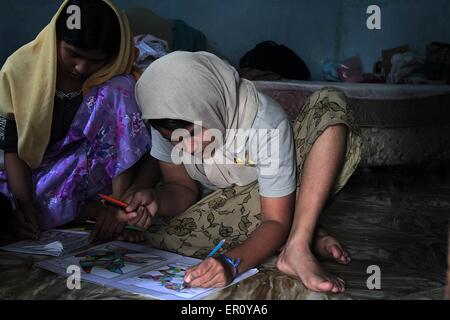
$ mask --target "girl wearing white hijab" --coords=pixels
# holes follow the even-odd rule
[[[292,127],[287,115],[277,103],[256,90],[252,83],[239,77],[235,69],[214,55],[203,52],[196,53],[176,52],[157,61],[146,70],[136,87],[136,98],[144,119],[152,125],[152,156],[158,160],[164,182],[163,186],[155,187],[157,180],[151,164],[143,167],[131,190],[134,195],[128,198],[130,205],[126,212],[141,215],[141,223],[134,221],[138,226],[149,228],[150,244],[188,255],[204,258],[214,245],[225,239],[224,253],[215,258],[209,258],[187,272],[185,281],[195,287],[220,287],[229,284],[235,276],[263,262],[282,248],[277,265],[281,271],[300,278],[309,289],[316,291],[340,292],[344,291],[344,281],[323,270],[314,256],[321,255],[343,264],[350,262],[348,254],[335,239],[322,233],[315,233],[317,220],[330,197],[341,189],[358,165],[360,159],[361,137],[342,92],[327,87],[312,95]],[[216,190],[198,202],[201,187]]]

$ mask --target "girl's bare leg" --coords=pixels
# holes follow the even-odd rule
[[[318,254],[324,257],[333,259],[339,263],[346,264],[350,262],[348,254],[332,236],[320,234],[315,238],[314,236],[318,219],[326,204],[336,180],[342,168],[345,156],[348,128],[344,125],[335,125],[327,128],[314,144],[303,166],[300,188],[296,202],[295,216],[289,238],[278,259],[277,267],[280,271],[299,278],[308,289],[320,292],[344,292],[345,284],[343,280],[325,271],[318,262],[314,254]]]

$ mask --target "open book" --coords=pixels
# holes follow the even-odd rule
[[[221,289],[213,288],[209,289],[193,288],[187,288],[183,286],[185,271],[190,267],[199,264],[201,260],[183,256],[145,246],[118,241],[114,241],[91,248],[88,250],[69,255],[40,262],[36,266],[59,274],[68,277],[74,274],[66,272],[79,268],[82,281],[86,281],[131,292],[137,293],[161,300],[198,300]],[[237,277],[232,285],[237,283],[257,273],[258,269],[253,269]]]
[[[36,255],[61,256],[62,254],[71,252],[85,246],[89,245],[89,232],[80,232],[60,230],[48,230],[40,234],[40,240],[35,241],[31,240],[22,241],[0,247],[1,250],[20,253]]]

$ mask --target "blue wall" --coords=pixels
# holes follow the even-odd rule
[[[446,0],[115,0],[124,9],[135,6],[143,6],[168,19],[183,19],[190,25],[204,32],[207,36],[211,45],[216,51],[221,53],[234,64],[238,64],[239,59],[259,42],[270,39],[287,45],[300,55],[311,69],[314,79],[321,79],[320,62],[326,59],[344,59],[356,54],[360,54],[366,72],[370,72],[375,61],[381,56],[381,49],[408,44],[420,53],[424,55],[426,44],[432,41],[450,42],[450,2]],[[56,11],[59,1],[46,0],[3,0],[0,15],[0,64],[20,46],[33,39]],[[382,31],[371,31],[366,28],[366,8],[372,4],[380,5],[382,12]]]

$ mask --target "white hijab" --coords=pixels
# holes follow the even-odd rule
[[[136,85],[136,98],[141,108],[143,119],[171,119],[182,120],[192,123],[201,120],[203,128],[219,130],[223,135],[224,144],[218,147],[207,163],[205,158],[202,164],[194,164],[194,156],[184,165],[190,177],[209,187],[224,188],[236,185],[246,185],[257,180],[256,169],[233,163],[233,153],[225,150],[225,146],[232,146],[238,150],[244,148],[245,141],[240,141],[229,129],[238,129],[247,130],[251,128],[257,114],[259,102],[257,90],[250,81],[240,78],[236,70],[231,66],[213,54],[202,52],[193,53],[187,52],[175,52],[156,61],[146,70]],[[227,164],[223,164],[223,156],[228,158]]]

